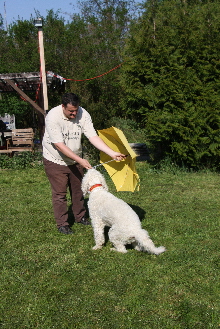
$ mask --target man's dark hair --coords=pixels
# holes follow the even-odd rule
[[[67,104],[71,104],[73,106],[78,106],[80,101],[79,96],[73,93],[67,93],[63,95],[62,98],[62,103],[66,108]]]

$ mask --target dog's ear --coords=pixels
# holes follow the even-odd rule
[[[85,176],[87,175],[85,175],[82,180],[81,187],[82,193],[83,191],[83,196],[85,196],[88,192],[89,187],[87,181],[86,177]]]
[[[104,177],[105,176],[101,175],[101,183],[103,187],[106,191],[108,191],[108,187]]]

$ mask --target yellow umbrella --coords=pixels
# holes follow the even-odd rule
[[[115,127],[111,127],[103,130],[98,130],[99,137],[112,149],[117,152],[127,155],[126,159],[122,161],[112,161],[111,162],[112,158],[104,153],[105,152],[100,152],[100,161],[103,165],[112,179],[115,185],[117,191],[130,191],[134,192],[135,189],[139,187],[139,177],[136,171],[135,165],[136,161],[136,154],[131,148],[126,138],[121,130]]]

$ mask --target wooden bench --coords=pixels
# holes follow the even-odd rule
[[[32,128],[29,128],[25,129],[12,129],[12,138],[9,140],[8,141],[7,149],[9,153],[12,152],[18,152],[29,151],[33,152],[34,146],[33,137],[34,139],[34,133]]]
[[[0,149],[0,154],[5,153],[10,154],[13,152],[11,150],[5,149]]]

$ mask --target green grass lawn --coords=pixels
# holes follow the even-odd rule
[[[141,181],[140,192],[116,192],[111,181],[107,176],[110,191],[130,204],[139,215],[142,221],[142,226],[147,229],[156,246],[164,245],[168,251],[158,256],[138,252],[130,249],[126,255],[110,251],[110,241],[100,251],[91,251],[94,244],[92,228],[81,225],[73,225],[74,235],[61,235],[56,229],[51,203],[51,194],[49,184],[42,168],[21,170],[0,170],[1,279],[0,283],[1,297],[0,328],[5,329],[23,328],[58,329],[118,329],[122,328],[129,329],[143,328],[152,329],[180,328],[215,329],[220,327],[219,312],[219,256],[220,176],[216,173],[189,173],[179,172],[175,174],[166,172],[158,173],[152,170],[144,163],[138,163],[137,168]]]

